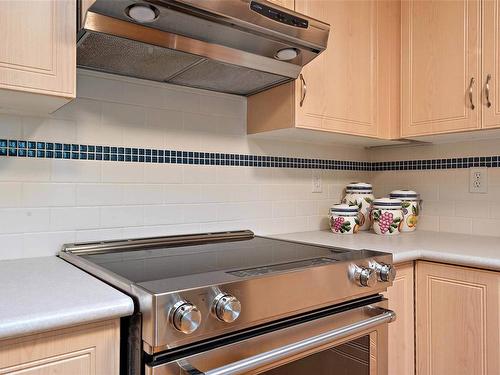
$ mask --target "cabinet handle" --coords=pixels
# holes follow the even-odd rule
[[[473,102],[473,86],[475,82],[475,80],[473,76],[470,81],[469,88],[469,99],[472,111],[473,110],[475,109],[475,106]]]
[[[307,87],[306,82],[302,74],[302,72],[299,76],[301,83],[301,92],[300,107],[302,107],[307,93]]]
[[[491,79],[491,74],[488,74],[486,80],[485,89],[486,105],[489,109],[490,108],[492,104],[489,97],[490,90],[489,83]]]

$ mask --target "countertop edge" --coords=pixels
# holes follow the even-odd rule
[[[9,322],[3,322],[0,326],[0,341],[16,338],[30,336],[93,323],[109,320],[117,319],[131,315],[134,311],[133,300],[124,300],[119,304],[114,304],[111,306],[103,306],[99,308],[90,307],[89,311],[81,311],[75,312],[69,311],[63,315],[59,314],[49,315],[39,318],[35,321],[29,317],[18,319],[13,319]]]
[[[347,249],[358,250],[364,249],[392,253],[394,264],[420,260],[444,263],[452,265],[482,269],[495,272],[500,272],[500,239],[493,237],[422,231],[412,233],[411,237],[404,235],[400,237],[385,237],[366,232],[357,235],[359,239],[354,236],[343,236],[336,235],[330,236],[330,232],[326,230],[286,233],[265,236],[272,238],[302,243],[336,247]]]
[[[133,314],[134,310],[134,302],[131,297],[71,264],[57,257],[39,257],[0,261],[0,299],[9,303],[0,304],[0,341],[44,333],[96,322],[117,319]]]

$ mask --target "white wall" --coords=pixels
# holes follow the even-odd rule
[[[329,206],[340,200],[342,189],[346,183],[371,177],[367,172],[314,171],[309,169],[264,168],[133,163],[104,161],[81,161],[9,157],[1,157],[0,162],[0,259],[52,255],[66,242],[249,228],[259,233],[273,233],[321,229],[327,226],[326,215]],[[257,139],[246,136],[246,102],[244,98],[175,87],[94,73],[80,72],[78,79],[78,98],[52,115],[45,118],[4,114],[0,116],[0,138],[99,145],[163,148],[167,149],[350,160],[368,160],[368,153],[363,149],[351,147],[332,147]],[[323,193],[311,193],[312,173],[320,173],[323,178]]]

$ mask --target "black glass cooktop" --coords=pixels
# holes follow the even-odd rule
[[[194,245],[175,246],[108,252],[96,254],[81,254],[82,257],[131,281],[138,283],[156,280],[169,279],[198,274],[221,271],[237,277],[243,277],[260,275],[268,273],[321,265],[335,262],[338,255],[348,251],[327,247],[303,244],[273,239],[258,237],[234,241],[225,241]]]

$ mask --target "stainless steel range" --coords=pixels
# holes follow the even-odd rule
[[[392,264],[392,255],[373,251],[354,251],[322,246],[317,246],[256,236],[250,231],[229,232],[162,237],[64,245],[61,257],[132,296],[136,305],[136,314],[123,324],[123,373],[152,375],[189,374],[223,375],[264,373],[271,375],[290,374],[294,375],[317,374],[382,375],[387,373],[387,324],[395,318],[395,313],[387,309],[387,302],[381,295],[391,284],[395,274]]]

